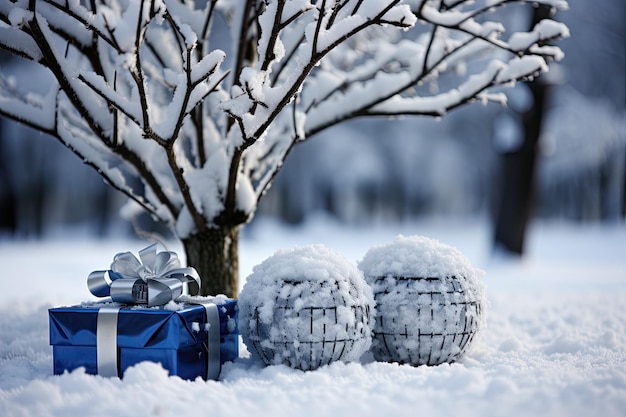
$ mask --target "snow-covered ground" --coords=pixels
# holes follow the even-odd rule
[[[52,377],[52,359],[48,339],[47,308],[93,299],[86,288],[86,277],[91,270],[107,268],[116,252],[130,250],[135,253],[147,243],[133,240],[98,240],[66,234],[39,242],[0,240],[0,416],[229,416],[448,416],[623,416],[626,404],[626,225],[580,226],[553,223],[533,225],[529,235],[528,254],[522,261],[491,258],[488,228],[480,221],[455,221],[447,219],[401,225],[346,227],[321,218],[299,228],[284,227],[270,221],[258,221],[244,231],[240,245],[242,279],[251,273],[253,267],[280,249],[319,242],[357,262],[371,246],[388,243],[397,233],[425,235],[457,247],[478,267],[484,269],[489,303],[487,327],[473,349],[460,363],[430,367],[414,367],[372,362],[367,356],[359,363],[337,363],[312,372],[295,371],[283,366],[262,367],[245,358],[245,349],[239,361],[225,366],[220,381],[185,381],[168,375],[158,364],[142,363],[129,370],[123,380],[87,375],[80,371]]]

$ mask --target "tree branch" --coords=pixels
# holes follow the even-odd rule
[[[126,108],[119,103],[113,101],[111,97],[106,94],[100,89],[86,78],[83,73],[78,76],[78,79],[91,89],[99,96],[105,100],[110,108],[114,108],[120,111],[129,119],[139,127],[141,128],[142,124],[141,120],[134,115],[129,112]],[[166,142],[158,137],[153,139],[158,143],[162,145]]]
[[[322,0],[322,2],[318,10],[319,10],[318,17],[314,34],[314,38],[312,42],[311,53],[311,59],[314,60],[317,55],[317,45],[319,36],[321,31],[321,27],[325,12],[326,0]]]
[[[250,47],[249,30],[251,21],[250,20],[250,14],[254,0],[246,0],[242,14],[238,43],[238,47],[235,55],[236,59],[234,66],[233,78],[233,84],[237,84],[244,66],[246,55],[248,54]]]
[[[142,111],[143,122],[142,125],[145,137],[153,139],[161,143],[164,139],[160,138],[155,134],[150,125],[149,113],[148,109],[147,96],[144,83],[143,71],[141,63],[141,56],[140,51],[141,43],[141,39],[143,35],[144,28],[142,22],[143,7],[139,6],[139,10],[135,34],[135,48],[134,52],[135,56],[135,63],[134,72],[132,69],[130,72],[138,90],[138,94]]]
[[[286,55],[280,62],[276,69],[270,75],[271,84],[274,85],[280,78],[280,76],[287,67],[291,60],[296,54],[298,48],[305,38],[305,34],[302,34],[298,42],[296,43],[294,48],[289,51]]]
[[[92,115],[80,99],[77,93],[66,75],[39,24],[36,9],[36,0],[29,0],[29,10],[33,12],[33,18],[30,22],[30,28],[33,34],[33,38],[39,46],[42,52],[45,66],[50,69],[59,83],[61,89],[89,127],[92,132],[106,145],[115,153],[119,155],[137,169],[160,201],[167,206],[171,214],[176,217],[178,211],[176,208],[163,192],[160,186],[145,164],[139,157],[124,146],[120,144],[112,144],[109,137],[98,123],[94,119]],[[130,192],[124,192],[130,197],[136,200]]]
[[[48,5],[57,9],[64,14],[72,18],[77,21],[78,25],[77,27],[84,27],[88,31],[92,33],[97,36],[108,44],[119,53],[122,52],[117,41],[113,37],[109,38],[96,27],[92,25],[89,21],[74,13],[68,5],[64,7],[59,3],[49,0],[39,0]],[[56,30],[65,33],[69,38],[69,34],[61,27],[57,27]],[[74,41],[78,43],[78,39]]]
[[[201,168],[208,161],[204,144],[204,103],[200,102],[197,107],[192,110],[191,117],[196,134],[196,140],[198,164]],[[202,29],[199,39],[200,47],[196,48],[197,60],[200,61],[204,55],[208,53],[208,33],[212,23],[214,10],[218,0],[210,0],[210,1]]]
[[[281,25],[282,15],[285,3],[285,0],[277,0],[277,9],[274,16],[274,22],[272,26],[272,31],[270,35],[261,67],[261,71],[266,71],[269,67],[276,57],[274,51],[275,46],[281,29]]]
[[[300,74],[293,83],[291,87],[285,92],[271,113],[261,125],[256,130],[251,138],[259,138],[267,129],[286,105],[288,104],[300,88],[312,70],[317,65],[319,61],[339,44],[370,26],[380,24],[380,19],[400,1],[396,0],[387,5],[374,19],[364,21],[364,22],[350,31],[340,38],[331,43],[323,50],[311,56],[311,61],[302,67]],[[316,36],[313,38],[316,39],[321,25],[321,17],[320,15],[316,28]],[[322,9],[326,1],[322,0]],[[245,148],[252,143],[244,144]],[[317,49],[312,47],[312,53]]]

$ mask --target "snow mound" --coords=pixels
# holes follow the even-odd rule
[[[364,273],[366,281],[372,286],[376,303],[377,316],[373,331],[374,337],[372,348],[374,358],[381,361],[405,363],[413,365],[435,365],[458,360],[471,346],[485,320],[485,296],[480,271],[472,267],[468,259],[455,248],[425,237],[417,236],[410,237],[398,236],[392,243],[370,249],[359,266]]]
[[[283,364],[302,370],[309,370],[338,361],[356,361],[369,349],[371,342],[371,325],[374,314],[374,302],[371,290],[356,267],[340,255],[319,244],[279,251],[254,268],[239,296],[240,320],[240,333],[253,358],[259,359],[269,365]]]

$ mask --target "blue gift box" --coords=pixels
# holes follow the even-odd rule
[[[55,308],[49,309],[50,343],[53,347],[53,374],[60,374],[83,366],[88,374],[104,374],[103,358],[112,361],[108,365],[120,378],[128,367],[143,361],[158,362],[173,375],[186,379],[194,379],[199,376],[205,379],[217,379],[221,363],[235,360],[238,356],[237,300],[223,298],[213,303],[191,304],[185,302],[156,307],[125,306],[115,303],[93,303],[70,307]],[[104,312],[115,311],[115,319],[112,325]],[[211,324],[217,321],[219,316],[219,335]],[[207,305],[211,305],[215,312],[212,318]],[[102,340],[107,334],[110,341]],[[215,346],[219,339],[219,349]]]

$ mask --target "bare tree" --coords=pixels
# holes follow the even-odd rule
[[[544,123],[545,109],[548,100],[550,85],[540,77],[527,84],[533,105],[522,114],[521,121],[523,137],[519,146],[514,149],[502,153],[501,164],[499,175],[500,182],[498,193],[499,203],[494,220],[494,244],[497,249],[509,254],[522,255],[524,251],[527,225],[531,218],[534,205],[534,188],[537,153],[541,131]],[[543,19],[548,17],[550,12],[549,7],[541,5],[533,11],[531,25],[534,26]]]
[[[495,9],[514,4],[546,4],[555,10],[568,6],[564,0],[299,0],[1,0],[0,5],[0,48],[38,65],[52,80],[47,91],[35,91],[26,83],[18,83],[5,71],[0,79],[0,113],[55,137],[137,205],[170,227],[184,244],[188,263],[198,269],[203,279],[203,293],[237,294],[239,226],[249,221],[292,147],[328,127],[360,116],[428,115],[438,117],[459,106],[475,101],[504,103],[505,97],[492,89],[547,71],[547,61],[561,58],[561,50],[546,43],[567,35],[566,26],[546,19],[528,33],[514,33],[503,39],[504,25],[491,20]],[[230,28],[226,42],[213,35],[217,24]]]

